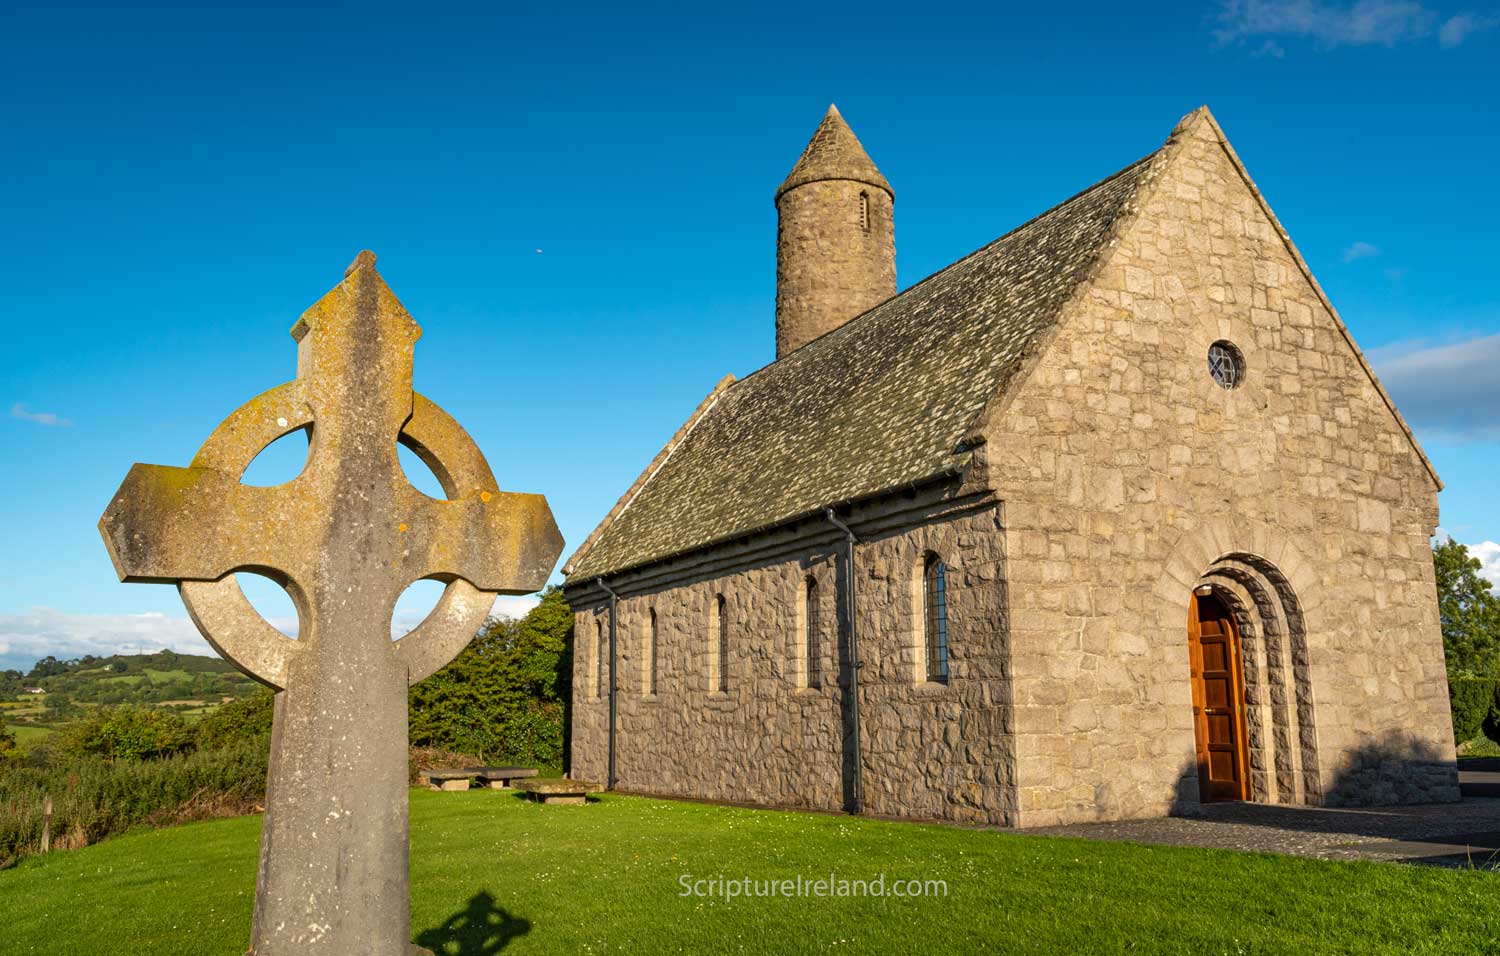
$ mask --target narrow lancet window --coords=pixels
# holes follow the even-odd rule
[[[718,692],[727,692],[728,688],[729,661],[728,628],[725,598],[719,594],[714,602],[716,631],[715,638],[716,645],[714,683],[714,689]]]
[[[607,638],[603,621],[596,621],[596,653],[595,657],[596,669],[596,697],[601,698],[605,696],[606,688],[606,660],[608,653]]]
[[[926,680],[934,682],[946,682],[948,678],[947,595],[946,566],[936,554],[929,554],[926,559],[923,576],[925,657],[926,661]]]
[[[648,610],[648,629],[645,642],[644,653],[644,668],[643,693],[648,696],[654,696],[657,692],[658,625],[656,612],[653,608]]]
[[[806,581],[804,615],[805,621],[803,674],[805,687],[814,688],[820,687],[820,672],[821,652],[817,581],[810,577]]]

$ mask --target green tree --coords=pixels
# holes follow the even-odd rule
[[[1500,601],[1491,591],[1490,583],[1479,575],[1480,561],[1470,556],[1465,546],[1450,539],[1433,547],[1441,627],[1449,679],[1480,676],[1500,676]]]
[[[557,765],[562,759],[564,731],[564,705],[569,678],[564,672],[573,615],[559,588],[547,588],[538,605],[520,621],[492,620],[452,663],[412,688],[410,699],[410,739],[414,745],[444,747],[486,759]]]
[[[98,709],[87,716],[64,725],[56,734],[56,745],[61,752],[74,757],[96,755],[111,759],[147,759],[187,752],[193,750],[193,735],[186,722],[180,715],[159,708],[128,706]]]
[[[571,684],[571,668],[564,672],[561,665],[568,652],[573,621],[573,613],[560,588],[550,587],[543,593],[540,603],[515,625],[515,643],[524,690],[533,699],[552,701],[566,700]]]
[[[66,673],[67,667],[65,663],[59,661],[51,654],[38,661],[27,676],[30,681],[37,682],[44,678]]]
[[[262,688],[250,696],[228,702],[202,718],[196,726],[196,738],[199,749],[207,750],[216,749],[259,737],[268,737],[272,728],[274,694],[270,689]]]

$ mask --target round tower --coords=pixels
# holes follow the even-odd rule
[[[894,192],[835,107],[831,105],[814,135],[775,196],[778,215],[776,333],[778,359],[896,294],[893,211]]]

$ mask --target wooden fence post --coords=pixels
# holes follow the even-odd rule
[[[50,851],[51,835],[51,826],[53,810],[53,803],[50,794],[44,796],[43,809],[43,822],[40,852],[44,854]]]

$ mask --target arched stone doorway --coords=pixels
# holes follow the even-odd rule
[[[1154,590],[1159,625],[1171,633],[1162,635],[1187,651],[1184,629],[1195,590],[1206,585],[1227,607],[1240,638],[1245,708],[1245,732],[1248,754],[1248,798],[1253,802],[1316,805],[1323,803],[1324,787],[1320,772],[1308,644],[1309,621],[1323,621],[1323,589],[1313,564],[1284,529],[1238,515],[1222,515],[1185,529],[1163,543],[1161,572]],[[1197,799],[1199,787],[1179,781],[1178,799]],[[1186,707],[1189,674],[1184,653],[1180,705]]]
[[[1263,557],[1245,552],[1228,552],[1212,562],[1194,587],[1194,602],[1206,592],[1216,614],[1223,614],[1237,646],[1243,727],[1243,799],[1267,803],[1318,804],[1322,801],[1304,613],[1295,591],[1279,568]]]

